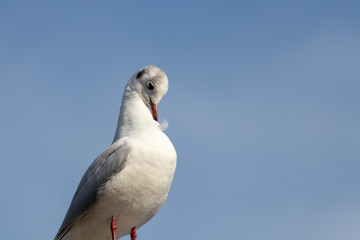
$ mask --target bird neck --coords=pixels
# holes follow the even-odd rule
[[[120,111],[116,132],[114,138],[113,143],[123,137],[139,134],[143,132],[150,131],[156,128],[160,125],[153,119],[150,111],[138,94],[134,91],[126,89],[123,96]]]

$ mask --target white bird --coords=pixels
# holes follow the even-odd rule
[[[113,144],[94,160],[82,178],[73,198],[67,213],[54,240],[79,240],[83,239],[90,240],[117,239],[130,233],[131,239],[136,240],[136,230],[152,218],[158,211],[167,197],[175,171],[177,155],[172,143],[164,133],[161,125],[157,122],[158,114],[158,104],[168,89],[168,80],[166,74],[154,65],[142,68],[131,77],[127,84],[123,95],[118,122]]]

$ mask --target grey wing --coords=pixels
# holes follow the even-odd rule
[[[76,191],[66,215],[60,228],[54,240],[61,240],[72,227],[75,221],[85,215],[90,206],[101,196],[98,196],[98,190],[114,175],[119,172],[124,168],[128,155],[131,150],[131,147],[125,144],[118,146],[114,144],[98,156],[87,170],[82,178]]]

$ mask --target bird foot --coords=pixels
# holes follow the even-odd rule
[[[112,234],[112,240],[116,240],[116,236],[115,234],[117,227],[115,223],[115,218],[113,215],[110,227]]]
[[[136,226],[132,228],[130,233],[131,239],[132,240],[136,240],[137,236],[136,231]]]

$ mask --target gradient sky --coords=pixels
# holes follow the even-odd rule
[[[178,155],[178,167],[168,199],[158,214],[138,231],[138,239],[183,239],[312,240],[340,240],[360,239],[360,6],[358,1],[81,1],[0,1],[0,178],[2,189],[0,200],[0,239],[52,239],[60,226],[81,177],[93,160],[112,142],[124,86],[132,74],[144,65],[155,64],[167,73],[171,87],[159,106],[159,120],[167,119],[170,123],[166,133],[175,145]]]

